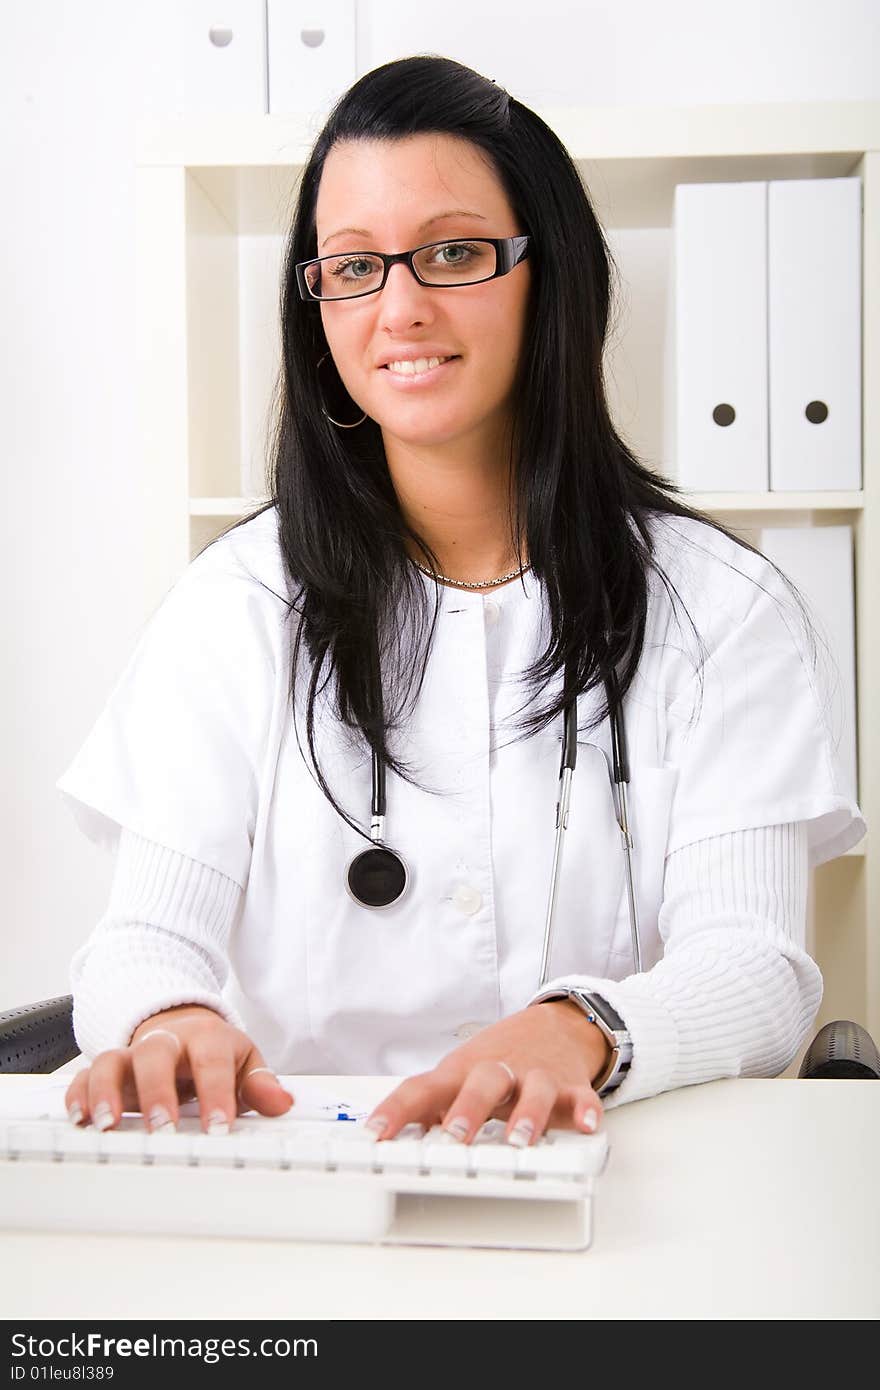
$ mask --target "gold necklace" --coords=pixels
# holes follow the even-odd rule
[[[478,581],[474,582],[454,580],[443,575],[436,576],[441,582],[451,585],[473,589],[486,588],[504,583],[528,570],[532,566],[528,564],[499,578],[487,581]],[[411,560],[423,573],[434,579],[434,574],[416,560]]]

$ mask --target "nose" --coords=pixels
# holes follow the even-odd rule
[[[391,266],[383,289],[377,296],[380,321],[390,328],[397,329],[403,325],[430,320],[433,316],[431,295],[434,291],[420,283],[406,263],[398,263]]]

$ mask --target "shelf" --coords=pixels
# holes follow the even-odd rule
[[[671,226],[674,189],[677,183],[851,176],[864,151],[880,148],[880,102],[785,103],[737,105],[568,107],[540,109],[538,113],[562,140],[578,165],[599,218],[606,227],[645,228]],[[172,119],[143,118],[137,123],[136,160],[140,167],[186,168],[229,229],[239,234],[272,235],[282,233],[290,221],[297,181],[323,123],[319,116],[305,113],[299,116],[221,115]]]
[[[266,496],[254,498],[225,497],[190,498],[190,516],[197,517],[238,518],[247,515],[270,500]]]
[[[151,550],[151,589],[160,596],[183,564],[224,529],[266,506],[280,343],[278,290],[300,177],[324,122],[320,113],[295,116],[213,116],[139,120],[136,151],[139,359],[145,468],[151,480],[149,523],[168,531],[168,544]],[[676,483],[663,440],[665,317],[673,249],[673,197],[676,184],[858,176],[863,188],[863,383],[876,380],[880,273],[880,101],[729,105],[538,108],[576,163],[621,275],[617,325],[606,346],[609,404],[616,426],[637,457]],[[711,492],[685,488],[678,498],[757,546],[764,528],[850,526],[854,533],[860,808],[872,825],[879,746],[870,713],[880,681],[880,645],[875,640],[878,534],[871,509],[878,448],[877,394],[865,388],[863,406],[863,490]],[[860,864],[815,875],[815,951],[824,977],[827,1016],[860,1018],[880,1032],[880,859],[872,865],[866,838],[843,856]]]
[[[822,492],[706,493],[684,493],[680,499],[686,504],[706,512],[731,514],[736,513],[771,512],[809,513],[815,511],[862,511],[864,504],[864,495],[862,491]],[[232,497],[203,497],[190,499],[191,516],[226,518],[243,516],[268,501],[267,497],[250,498]]]
[[[683,494],[681,500],[697,509],[714,513],[736,513],[761,511],[803,513],[826,510],[833,511],[861,511],[864,506],[864,495],[862,491],[815,491],[811,492],[702,493],[696,492]]]
[[[743,155],[790,160],[857,152],[880,146],[880,101],[833,101],[693,105],[624,105],[533,108],[554,129],[576,158],[592,160],[646,160],[695,159],[725,160]],[[136,126],[136,161],[141,165],[267,166],[303,164],[325,121],[321,116],[310,112],[290,115],[222,113],[179,117],[142,117]]]

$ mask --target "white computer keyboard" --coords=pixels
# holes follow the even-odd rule
[[[609,1146],[604,1130],[593,1136],[555,1129],[521,1150],[505,1143],[503,1121],[490,1120],[470,1145],[458,1144],[436,1128],[425,1134],[409,1125],[396,1138],[376,1143],[364,1137],[361,1122],[238,1116],[229,1135],[205,1135],[197,1116],[182,1114],[176,1134],[147,1133],[142,1116],[125,1114],[116,1128],[104,1132],[52,1118],[0,1118],[0,1228],[451,1245],[504,1246],[516,1248],[585,1249],[591,1242],[594,1183],[607,1161]]]

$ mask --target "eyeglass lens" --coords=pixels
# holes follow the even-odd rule
[[[414,265],[421,279],[431,284],[440,285],[475,283],[493,277],[496,267],[496,249],[492,244],[478,241],[449,241],[420,249],[414,257]],[[304,270],[311,294],[323,298],[342,298],[377,290],[382,282],[384,267],[380,257],[358,252],[334,256],[310,263]]]

